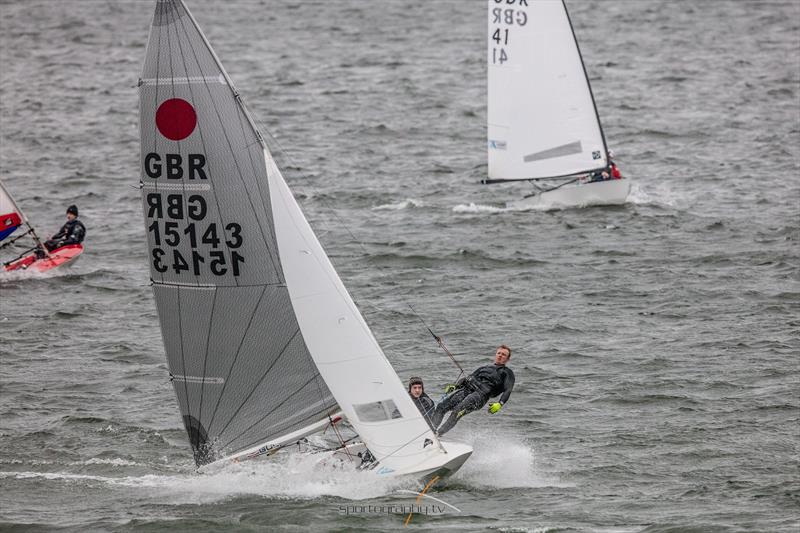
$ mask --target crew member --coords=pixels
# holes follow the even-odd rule
[[[437,406],[432,417],[434,427],[439,427],[436,431],[439,436],[443,435],[455,426],[458,421],[465,415],[482,407],[493,397],[500,395],[499,400],[490,404],[488,411],[492,414],[497,413],[508,400],[512,391],[515,379],[513,371],[505,365],[511,358],[511,349],[504,344],[496,348],[494,364],[483,366],[475,370],[469,377],[460,379],[456,384],[447,385],[445,392],[452,393]],[[449,418],[441,425],[442,419],[447,412],[451,412]]]
[[[408,389],[409,394],[413,402],[425,419],[431,428],[434,429],[432,422],[432,418],[435,406],[434,402],[424,391],[423,379],[416,377],[410,378]]]

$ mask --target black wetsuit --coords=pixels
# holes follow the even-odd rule
[[[63,246],[70,244],[79,244],[84,240],[86,232],[85,226],[77,218],[66,222],[57,233],[53,235],[50,239],[45,242],[48,251],[52,251]]]
[[[431,429],[435,429],[432,423],[432,417],[434,413],[435,405],[434,401],[425,393],[423,392],[419,398],[415,398],[412,394],[411,398],[413,402],[428,423]]]
[[[448,419],[438,430],[438,435],[442,435],[454,427],[461,417],[484,406],[490,398],[502,394],[499,401],[502,405],[507,402],[514,386],[515,378],[513,371],[504,365],[491,364],[476,369],[467,379],[462,378],[456,385],[458,389],[446,398],[437,406],[433,416],[433,424],[438,427],[447,411],[453,411]]]

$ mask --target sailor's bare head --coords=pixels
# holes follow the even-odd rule
[[[413,398],[418,398],[422,395],[424,391],[424,387],[422,379],[418,377],[412,377],[409,382],[409,392]]]
[[[496,349],[495,356],[495,364],[500,365],[505,365],[511,357],[511,348],[504,344],[502,344]]]

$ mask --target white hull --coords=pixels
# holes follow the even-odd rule
[[[608,205],[620,205],[625,203],[631,188],[630,180],[626,178],[579,184],[563,186],[555,190],[542,192],[529,197],[507,203],[507,208],[518,209],[525,209],[534,208],[547,210],[580,207]]]
[[[402,470],[392,470],[382,469],[380,462],[372,468],[365,468],[363,472],[389,477],[408,476],[418,479],[429,479],[435,476],[443,478],[453,474],[462,466],[471,455],[473,450],[471,446],[462,443],[441,441],[442,446],[446,451],[445,455],[438,455]],[[357,454],[367,450],[363,443],[357,442],[346,446],[346,450],[340,449],[333,452],[326,453],[322,462],[330,464],[330,461],[339,461],[344,465],[353,464],[354,460],[357,467],[360,463]]]

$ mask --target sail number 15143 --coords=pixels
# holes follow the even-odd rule
[[[155,246],[150,250],[153,269],[162,274],[172,268],[176,275],[185,272],[199,276],[203,273],[204,269],[216,276],[222,276],[230,272],[234,276],[239,276],[245,260],[240,250],[244,242],[242,227],[238,222],[220,223],[205,221],[208,210],[206,200],[200,195],[189,195],[187,199],[181,194],[169,194],[149,193],[145,199],[147,218],[153,220],[147,229]],[[198,248],[202,246],[208,252],[204,255]],[[177,248],[183,243],[183,252]],[[186,252],[186,244],[191,250]]]

